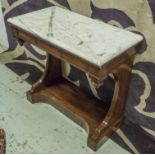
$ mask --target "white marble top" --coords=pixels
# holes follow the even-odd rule
[[[8,22],[30,33],[47,41],[56,46],[66,50],[70,53],[75,55],[95,65],[100,68],[103,65],[110,60],[119,55],[134,45],[143,40],[142,36],[138,35],[122,29],[112,26],[100,21],[92,19],[70,11],[54,6],[49,8],[44,9],[19,16],[15,17],[9,19]]]

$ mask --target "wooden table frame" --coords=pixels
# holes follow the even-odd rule
[[[22,44],[26,41],[46,51],[47,53],[47,61],[45,70],[42,76],[38,82],[34,84],[31,90],[27,93],[27,97],[29,101],[33,103],[42,102],[48,103],[52,105],[58,109],[69,117],[81,126],[88,132],[88,146],[94,150],[97,150],[109,136],[111,136],[114,131],[122,120],[124,116],[124,112],[126,100],[128,92],[131,72],[133,61],[134,56],[136,52],[134,47],[130,48],[125,52],[104,65],[100,68],[98,68],[94,65],[76,56],[45,41],[40,38],[35,36],[12,25],[11,24],[13,34],[18,40]],[[66,80],[61,76],[61,59],[67,62],[81,70],[89,74],[93,81],[100,84],[109,73],[113,74],[116,81],[112,101],[110,104],[106,104],[72,84]]]

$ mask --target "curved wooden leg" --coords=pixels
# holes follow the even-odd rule
[[[35,100],[33,100],[33,94],[38,92],[43,86],[49,86],[58,81],[61,77],[61,60],[56,58],[51,55],[47,54],[47,59],[45,69],[43,74],[39,80],[33,85],[31,90],[27,92],[27,96],[28,100],[32,103],[35,103]]]
[[[103,120],[95,130],[94,129],[90,129],[88,140],[88,146],[94,150],[97,150],[105,141],[110,136],[111,136],[114,131],[118,125],[122,120],[124,118],[124,114],[125,108],[126,100],[128,93],[130,79],[132,62],[130,60],[121,66],[113,73],[116,81],[113,99],[109,109],[104,119]]]
[[[5,152],[5,133],[3,129],[0,129],[0,154],[4,154]]]

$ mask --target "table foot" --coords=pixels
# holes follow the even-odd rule
[[[124,118],[124,116],[123,116],[119,118],[112,123],[110,124],[105,124],[104,128],[103,126],[102,128],[99,132],[98,129],[98,128],[101,124],[96,128],[95,129],[95,130],[89,133],[87,144],[89,148],[90,147],[92,150],[96,151],[109,139],[114,132],[115,131],[119,128],[118,127],[121,123]]]

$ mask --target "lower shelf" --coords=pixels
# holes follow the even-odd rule
[[[51,86],[43,86],[32,94],[28,94],[28,99],[33,103],[39,102],[43,102],[51,104],[54,106],[66,115],[68,116],[74,121],[87,130],[87,127],[86,122],[88,123],[95,128],[96,127],[102,122],[108,110],[108,106],[100,100],[89,94],[85,92],[76,86],[64,79],[62,79],[62,80],[56,83]]]
[[[61,79],[61,81],[59,81],[50,86],[40,85],[33,90],[35,91],[29,91],[27,94],[28,100],[33,103],[43,102],[46,103],[50,104],[66,115],[82,127],[88,132],[88,146],[94,150],[96,150],[106,141],[108,137],[110,137],[113,132],[113,129],[120,123],[123,118],[122,116],[113,118],[113,121],[108,123],[104,122],[104,120],[107,115],[109,109],[108,104],[103,103],[102,101],[91,95],[87,93],[71,83],[64,79]]]

